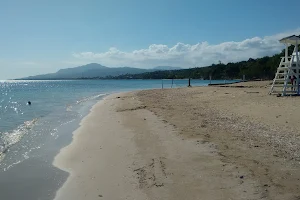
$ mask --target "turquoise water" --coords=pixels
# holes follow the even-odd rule
[[[46,145],[52,140],[52,145],[63,133],[58,131],[61,126],[65,126],[81,119],[87,114],[90,107],[106,95],[117,92],[155,88],[161,88],[163,83],[163,88],[180,87],[187,87],[187,80],[174,80],[173,83],[169,80],[131,80],[75,80],[73,81],[0,81],[0,169],[6,171],[11,167],[29,158],[36,151]],[[207,85],[210,81],[196,80],[190,81],[193,86]],[[212,83],[222,83],[225,81],[212,81]],[[31,105],[26,104],[31,101]]]

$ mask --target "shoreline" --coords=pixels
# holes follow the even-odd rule
[[[55,132],[48,132],[49,127],[44,127],[45,117],[43,122],[34,127],[36,132],[29,130],[25,136],[33,136],[29,138],[22,137],[20,141],[9,148],[8,153],[2,163],[0,163],[1,167],[0,179],[1,191],[0,199],[27,199],[29,200],[34,199],[53,200],[57,190],[61,187],[68,177],[68,173],[67,172],[55,167],[52,163],[55,156],[59,153],[60,149],[72,142],[72,132],[78,128],[82,117],[88,114],[90,109],[96,102],[89,101],[89,102],[80,104],[80,111],[78,117],[74,118],[70,121],[66,120],[67,123],[56,124],[56,125],[50,127],[55,128]],[[37,132],[42,129],[45,134],[38,137],[34,137]],[[32,144],[32,146],[25,145],[27,144]]]
[[[286,98],[278,98],[267,95],[267,82],[257,83],[249,87],[250,82],[236,84],[240,86],[246,83],[245,87],[196,87],[190,88],[146,90],[131,92],[112,94],[95,104],[88,115],[81,121],[80,126],[73,134],[72,142],[61,150],[54,160],[53,165],[70,173],[67,180],[57,192],[55,200],[84,199],[169,199],[175,200],[190,199],[293,199],[300,195],[300,169],[297,155],[300,150],[296,144],[300,144],[299,137],[296,133],[300,130],[297,120],[298,108],[295,110],[298,100]],[[283,113],[278,109],[280,105],[288,112]]]
[[[54,166],[69,173],[69,175],[66,181],[56,194],[55,200],[64,199],[91,199],[100,198],[104,196],[109,196],[105,192],[110,191],[111,195],[115,192],[111,189],[119,186],[121,182],[126,186],[126,191],[123,192],[129,191],[128,196],[135,189],[124,182],[123,177],[127,174],[129,178],[131,174],[126,170],[124,157],[128,156],[128,152],[134,155],[134,148],[129,145],[123,146],[127,151],[120,150],[120,145],[111,147],[108,145],[118,141],[119,144],[123,144],[127,140],[113,136],[111,135],[114,134],[110,128],[110,119],[116,117],[116,116],[109,115],[109,109],[102,109],[112,105],[107,105],[106,101],[126,93],[115,93],[107,96],[94,105],[87,116],[83,118],[78,129],[73,132],[73,138],[71,143],[60,150],[60,151],[55,157],[53,163]],[[103,120],[100,126],[103,134],[99,135],[96,139],[89,136],[86,138],[83,132],[88,131],[93,131],[88,128],[84,128],[87,126],[92,126],[94,131],[98,123],[93,120],[99,111],[103,115],[101,119]],[[96,158],[99,155],[103,156],[103,160],[110,160],[109,165]],[[114,160],[111,160],[106,154],[110,155],[113,151],[116,156]],[[95,187],[99,186],[99,182],[106,189],[101,191],[100,189]],[[125,132],[129,135],[131,133],[120,129],[119,132]],[[144,194],[135,194],[138,199]],[[118,194],[115,198],[122,196],[122,194]],[[87,164],[88,166],[88,170],[84,169]],[[78,143],[84,142],[83,146]],[[94,140],[95,143],[89,144]],[[131,181],[135,182],[134,177]],[[121,159],[123,163],[119,163]],[[98,168],[102,169],[100,172]],[[96,174],[92,172],[99,172]],[[79,189],[80,192],[76,193]],[[98,180],[102,178],[102,181]],[[94,164],[95,160],[96,167]]]

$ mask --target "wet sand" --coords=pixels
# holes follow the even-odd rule
[[[268,82],[255,82],[255,84],[245,83],[245,88],[225,87],[203,87],[141,91],[112,95],[95,105],[88,116],[81,123],[81,127],[74,132],[73,142],[62,150],[55,158],[54,165],[70,173],[68,180],[57,193],[55,200],[65,199],[166,199],[174,200],[191,199],[300,199],[300,126],[298,122],[300,110],[299,105],[300,99],[296,97],[277,97],[268,95]]]

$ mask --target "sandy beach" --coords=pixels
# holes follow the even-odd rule
[[[201,87],[149,90],[110,95],[95,105],[88,116],[83,119],[80,127],[73,134],[73,140],[71,144],[61,150],[54,160],[54,165],[70,174],[66,182],[57,193],[55,200],[82,199],[99,199],[116,200],[120,199],[157,200],[167,199],[174,200],[187,200],[256,199],[293,200],[300,199],[300,126],[298,120],[300,116],[299,97],[278,97],[268,95],[269,82],[249,82],[229,85],[225,87]]]

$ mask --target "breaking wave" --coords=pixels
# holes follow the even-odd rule
[[[20,141],[23,136],[28,133],[29,130],[34,126],[37,121],[37,118],[34,119],[30,121],[26,121],[15,129],[13,131],[9,132],[0,133],[0,161],[4,158],[5,154],[9,149],[9,148],[15,144]]]
[[[104,96],[108,94],[104,93],[102,94],[100,94],[88,97],[82,99],[77,101],[76,104],[79,104],[87,101],[96,99]]]

